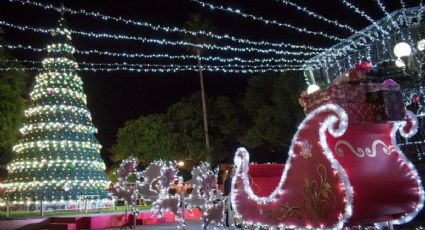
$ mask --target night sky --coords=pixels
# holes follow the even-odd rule
[[[142,115],[165,112],[168,107],[183,97],[199,91],[199,77],[197,72],[163,73],[95,72],[83,72],[79,74],[84,82],[85,91],[88,97],[88,104],[95,125],[99,130],[98,139],[104,147],[109,147],[114,143],[117,130],[128,120],[137,118]],[[322,47],[331,47],[335,42],[328,39],[296,32],[292,30],[257,22],[228,13],[210,10],[188,0],[73,0],[64,2],[66,7],[98,12],[107,15],[148,22],[157,25],[182,27],[190,14],[200,13],[209,19],[214,32],[218,34],[229,34],[236,37],[273,42],[287,42]],[[324,32],[344,38],[349,36],[350,32],[320,21],[275,0],[204,0],[210,3],[232,7],[264,18]],[[116,22],[112,23],[91,17],[65,14],[69,28],[87,32],[124,34],[177,41],[182,39],[182,34],[161,32]],[[73,35],[73,45],[80,50],[93,49],[133,53],[166,53],[171,55],[190,54],[185,48],[121,40],[95,39]],[[0,0],[0,19],[15,24],[46,28],[55,27],[60,13],[31,6],[24,6],[19,3],[12,3],[6,0]],[[319,14],[349,25],[359,30],[369,25],[369,21],[356,14],[338,0],[291,0]],[[252,75],[214,73],[204,73],[207,95],[223,95],[235,97],[242,95],[247,81]],[[32,45],[34,47],[44,47],[50,43],[50,35],[30,32],[22,32],[4,27],[3,36],[8,44]],[[96,62],[156,63],[169,64],[196,64],[195,60],[183,63],[177,61],[115,58],[109,58],[98,56],[76,55],[77,61]],[[376,20],[384,16],[374,0],[349,0]],[[261,59],[272,55],[250,54],[227,52],[207,51],[205,55],[228,57],[238,56],[247,58],[256,57]],[[45,54],[26,51],[13,51],[12,54],[19,59],[25,59],[41,61]],[[390,12],[401,8],[400,2],[396,0],[381,0]],[[217,45],[245,46],[225,40],[216,42]],[[419,0],[406,2],[407,6],[418,6]],[[60,1],[39,1],[45,3],[60,6]],[[107,154],[104,148],[102,152],[103,159],[107,160]]]

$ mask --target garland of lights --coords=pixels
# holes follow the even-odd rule
[[[153,64],[149,63],[141,64],[134,64],[123,62],[125,63],[94,63],[80,62],[79,65],[84,66],[94,67],[98,66],[105,67],[103,66],[110,67],[133,67],[140,68],[149,67],[172,68],[187,68],[194,69],[198,68],[198,65],[179,65],[171,64],[167,65],[161,64]],[[231,68],[252,69],[271,68],[275,69],[298,68],[302,65],[288,65],[286,64],[282,65],[268,64],[250,65],[230,64],[225,65],[204,65],[200,68],[222,69],[225,68]],[[59,59],[55,58],[47,58],[42,61],[43,64],[47,69],[51,63],[67,64],[72,65],[77,65],[77,63],[68,59],[62,58]],[[35,64],[40,63],[39,61],[23,60],[0,60],[0,62],[9,62],[28,63]]]
[[[375,27],[383,33],[383,34],[388,35],[389,33],[383,29],[383,28],[378,25],[377,25],[376,21],[375,21],[363,11],[346,0],[342,0],[340,1],[344,3],[344,5],[351,9],[356,13],[360,15],[365,18],[375,26],[373,27]]]
[[[30,94],[30,97],[35,100],[37,100],[41,98],[49,96],[49,94],[53,94],[65,96],[71,96],[72,98],[76,98],[80,100],[86,105],[87,103],[87,98],[85,94],[81,92],[78,92],[68,88],[49,88],[51,87],[44,89],[37,88],[33,90]]]
[[[52,105],[54,106],[49,105],[45,105],[43,106],[39,106],[30,108],[26,110],[25,111],[25,117],[29,117],[41,114],[45,114],[54,113],[57,111],[70,112],[74,113],[78,115],[82,115],[87,116],[91,121],[91,116],[89,111],[86,109],[73,106],[61,105]]]
[[[74,10],[70,8],[63,7],[59,8],[49,4],[48,5],[41,3],[28,0],[9,0],[12,2],[18,2],[24,5],[30,5],[42,8],[45,10],[54,10],[60,12],[64,12],[69,13],[75,15],[79,15],[90,16],[106,21],[124,22],[123,23],[141,27],[147,27],[156,31],[171,32],[177,32],[187,34],[194,36],[198,36],[200,35],[210,37],[216,39],[223,40],[225,39],[244,44],[263,46],[268,46],[284,48],[288,48],[309,50],[320,51],[324,49],[318,48],[310,46],[292,44],[288,43],[273,43],[265,41],[254,41],[246,39],[241,38],[237,38],[226,34],[224,35],[215,34],[209,31],[191,31],[184,29],[176,27],[169,27],[157,25],[152,24],[147,22],[137,21],[129,19],[125,19],[121,17],[115,17],[102,14],[98,12],[90,12],[83,10]]]
[[[27,124],[25,125],[19,130],[22,135],[25,135],[30,133],[39,132],[46,131],[44,130],[53,131],[53,130],[57,131],[62,129],[73,130],[79,133],[92,134],[96,133],[97,131],[96,127],[90,126],[86,126],[82,124],[78,124],[66,122],[62,123],[56,122],[49,122],[47,123]]]
[[[403,17],[406,23],[408,24],[412,23],[411,22],[408,18],[406,14],[406,4],[404,0],[400,0],[400,3],[402,7],[402,11]]]
[[[306,62],[304,68],[309,70],[311,74],[305,74],[307,83],[311,84],[315,80],[307,78],[312,77],[317,73],[321,76],[336,76],[344,72],[347,67],[351,66],[365,58],[374,66],[377,64],[381,63],[386,59],[392,60],[391,50],[388,49],[392,42],[399,36],[405,41],[412,42],[413,39],[409,30],[409,25],[405,24],[404,15],[400,14],[400,10],[394,12],[382,19],[378,21],[380,25],[385,25],[385,30],[392,32],[391,36],[385,36],[380,39],[374,38],[367,42],[366,37],[364,36],[357,36],[349,38],[343,42],[307,61]],[[411,18],[408,21],[412,22],[422,11],[421,7],[413,7],[406,10],[407,16]],[[365,34],[377,34],[381,31],[377,31],[374,26],[370,26],[363,30]],[[371,55],[371,50],[376,50],[377,54],[373,57]],[[397,23],[398,29],[390,22],[392,21]],[[407,28],[400,29],[404,24]],[[328,77],[328,81],[333,80]],[[330,82],[321,82],[325,84]],[[355,52],[350,52],[351,50]]]
[[[425,8],[423,4],[423,0],[420,0],[419,7],[420,8],[418,14],[417,19],[418,17],[418,22],[421,23],[423,14]]]
[[[102,171],[106,169],[105,164],[102,162],[93,161],[79,160],[67,160],[57,159],[55,160],[49,160],[47,163],[47,160],[42,161],[38,162],[18,161],[13,161],[15,162],[9,164],[7,168],[10,172],[21,171],[24,169],[38,168],[49,167],[67,167],[68,164],[81,165],[79,166],[85,167],[92,166],[97,169],[102,170]]]
[[[159,39],[149,38],[141,36],[134,36],[122,34],[116,34],[100,33],[88,32],[73,30],[67,30],[66,32],[86,37],[98,39],[103,38],[118,40],[129,40],[136,41],[144,43],[152,43],[161,45],[180,46],[189,46],[198,48],[203,49],[214,50],[227,51],[242,52],[267,53],[272,53],[282,55],[291,55],[308,56],[312,55],[317,54],[317,51],[288,51],[272,49],[262,49],[250,47],[233,47],[228,45],[222,46],[211,44],[203,43],[199,44],[190,42],[182,41],[171,41],[164,39]],[[52,29],[46,29],[24,25],[17,25],[4,21],[0,21],[0,25],[15,29],[22,31],[29,31],[48,34],[56,30]]]
[[[315,18],[336,26],[343,29],[346,29],[353,33],[356,33],[359,32],[352,27],[348,25],[339,23],[337,20],[332,20],[314,12],[310,10],[309,10],[305,7],[299,5],[288,0],[275,0],[289,6],[295,7],[298,11],[300,11],[306,13],[306,14]]]
[[[200,70],[197,68],[176,68],[172,69],[160,68],[162,69],[156,68],[128,68],[124,67],[108,68],[98,68],[80,67],[78,71],[99,72],[113,72],[122,71],[127,72],[150,73],[148,72],[157,73],[174,73],[184,71],[182,72],[189,71],[194,71],[196,72]],[[305,69],[301,68],[297,68],[277,69],[270,68],[260,69],[239,69],[217,68],[209,68],[201,67],[202,71],[212,72],[235,73],[249,74],[254,73],[260,73],[275,72],[277,73],[289,71],[301,71]],[[0,72],[21,71],[41,71],[45,70],[44,68],[34,67],[7,67],[3,68],[0,68]],[[63,71],[67,69],[56,69]]]
[[[231,8],[232,7],[226,7],[219,5],[215,5],[201,1],[197,0],[190,0],[200,5],[205,8],[209,8],[212,10],[218,10],[238,15],[243,17],[244,18],[248,18],[253,20],[262,22],[266,24],[276,25],[276,26],[293,29],[301,33],[311,34],[312,35],[319,36],[330,39],[331,40],[338,41],[342,41],[343,39],[336,36],[327,34],[328,33],[313,31],[309,30],[305,28],[295,26],[288,23],[281,23],[274,20],[269,20],[265,19],[262,17],[258,17],[254,15],[241,12],[240,10]]]
[[[290,59],[284,58],[265,58],[243,59],[238,57],[228,58],[223,58],[216,56],[202,56],[198,57],[197,55],[180,55],[158,54],[130,53],[122,52],[103,51],[95,50],[76,50],[75,52],[76,54],[89,55],[93,54],[103,56],[107,56],[129,58],[135,58],[158,59],[185,60],[196,60],[200,59],[204,62],[211,62],[215,61],[227,63],[230,62],[253,63],[304,63],[307,59],[300,59],[294,58]],[[32,46],[16,45],[1,45],[0,43],[0,48],[29,50],[35,52],[43,52],[47,49],[39,48],[33,48]],[[61,45],[60,43],[56,45]]]
[[[389,18],[393,26],[398,29],[400,28],[397,23],[393,20],[389,13],[386,9],[384,5],[381,1],[382,0],[375,0],[375,1],[379,6],[382,11],[383,11],[387,18]]]
[[[389,41],[388,37],[384,34],[380,34],[381,30],[375,31],[369,28],[366,32],[362,31],[358,33],[359,35],[348,38],[339,44],[323,52],[310,60],[306,61],[305,66],[306,69],[316,70],[325,67],[333,66],[333,68],[338,67],[339,71],[340,72],[333,75],[338,75],[342,70],[340,65],[341,59],[340,57],[346,57],[341,61],[346,60],[350,61],[350,65],[355,64],[351,62],[352,52],[359,54],[358,61],[364,58],[370,58],[370,52],[373,48],[374,43],[380,42],[383,48],[386,49]],[[399,14],[397,18],[397,12],[393,12],[380,21],[387,20],[395,23],[387,24],[385,30],[387,32],[396,29],[400,32],[400,27],[403,23],[404,19],[404,15],[400,15]],[[420,14],[420,9],[411,8],[413,9],[409,9],[409,13],[411,14],[418,10],[419,10],[418,14]],[[361,50],[366,50],[367,55],[363,56],[359,53],[363,51]],[[377,29],[377,22],[374,22],[373,27]],[[356,8],[356,7],[350,4],[350,6]],[[345,3],[349,4],[346,0]]]
[[[105,187],[108,183],[109,185],[109,181],[105,180],[103,181],[99,180],[93,181],[71,180],[66,179],[68,180],[62,180],[58,181],[54,180],[44,181],[34,181],[30,183],[26,182],[22,182],[10,183],[3,186],[7,189],[11,189],[14,190],[18,189],[21,191],[29,191],[38,186],[43,186],[47,185],[50,186],[54,185],[55,186],[60,187],[66,184],[69,185],[80,185],[81,187],[85,187],[87,188],[92,187],[96,188],[101,187]]]
[[[17,152],[18,154],[21,153],[25,153],[25,152],[36,148],[40,150],[47,149],[47,150],[62,149],[70,148],[71,150],[75,148],[76,149],[86,149],[91,150],[100,151],[101,147],[101,145],[96,143],[89,142],[75,141],[71,141],[67,140],[59,141],[45,140],[43,141],[37,141],[33,142],[19,143],[13,147],[13,151]]]

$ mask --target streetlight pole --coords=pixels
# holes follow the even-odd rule
[[[207,110],[205,97],[205,93],[204,86],[202,69],[201,58],[201,54],[200,49],[197,49],[198,63],[198,68],[200,79],[201,93],[202,101],[203,117],[204,131],[206,147],[208,153],[209,153],[210,147],[208,129]]]

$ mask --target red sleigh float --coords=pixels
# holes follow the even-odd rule
[[[420,179],[414,166],[405,156],[398,147],[396,143],[397,132],[406,137],[413,135],[417,130],[417,121],[413,113],[408,112],[405,121],[386,122],[356,123],[349,122],[348,116],[344,109],[332,102],[321,106],[309,113],[301,124],[292,141],[288,158],[277,186],[268,196],[257,196],[250,185],[248,173],[249,165],[249,154],[243,147],[237,150],[234,161],[236,166],[235,176],[233,177],[231,199],[234,210],[246,224],[267,227],[311,228],[340,229],[344,226],[378,223],[389,221],[397,225],[412,220],[423,207],[424,193]]]

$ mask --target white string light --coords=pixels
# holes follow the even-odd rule
[[[406,2],[405,4],[404,0],[400,0],[400,3],[402,7],[402,10],[403,18],[406,24],[410,24],[411,21],[409,20],[406,14]]]
[[[81,36],[99,39],[100,38],[105,38],[117,40],[129,40],[138,41],[144,43],[153,43],[161,45],[182,46],[189,46],[204,49],[226,51],[245,52],[268,53],[273,53],[281,55],[288,55],[309,56],[313,55],[319,53],[315,51],[308,52],[304,51],[287,51],[272,49],[263,49],[248,47],[242,47],[222,46],[211,44],[204,43],[198,44],[190,42],[182,41],[171,41],[164,39],[160,39],[148,38],[140,36],[133,36],[121,34],[96,33],[92,32],[88,32],[73,30],[69,30],[72,34],[76,34]],[[17,25],[4,21],[0,21],[0,25],[23,31],[31,31],[41,33],[50,33],[55,29],[47,29],[32,27],[25,25]]]
[[[346,29],[353,33],[358,33],[359,31],[348,25],[339,23],[338,21],[334,20],[332,20],[314,12],[310,10],[309,10],[305,7],[299,5],[288,0],[275,0],[289,6],[295,7],[298,11],[301,11],[315,18],[323,21],[336,26],[337,27],[344,29]]]
[[[377,25],[376,21],[375,21],[363,11],[361,10],[357,7],[350,3],[346,0],[341,0],[347,7],[351,9],[356,13],[367,19],[370,22],[379,30],[384,34],[388,35],[388,32],[383,29],[383,28],[378,25]]]
[[[101,67],[129,67],[142,68],[146,67],[171,68],[196,69],[198,68],[198,65],[187,65],[165,64],[156,64],[146,63],[142,64],[136,63],[137,64],[129,63],[125,63],[127,62],[121,63],[116,62],[114,63],[99,63],[79,62],[78,66]],[[204,65],[200,68],[218,69],[229,68],[254,69],[271,68],[275,69],[296,68],[300,68],[302,65],[268,65],[270,64],[250,65],[228,64],[226,65]],[[62,58],[45,58],[42,62],[38,61],[26,60],[0,60],[0,62],[11,62],[24,63],[37,64],[42,63],[46,64],[53,63],[61,63]],[[51,69],[46,67],[45,67],[47,69]]]
[[[129,68],[125,67],[105,68],[99,68],[81,67],[77,70],[81,71],[92,72],[126,72],[149,73],[147,72],[156,73],[166,73],[187,72],[187,71],[191,72],[195,71],[196,72],[200,70],[197,68],[175,68],[171,69],[163,68]],[[303,71],[303,68],[297,68],[275,69],[271,68],[257,69],[240,69],[218,68],[207,68],[204,67],[200,68],[204,71],[211,72],[236,73],[246,74],[261,73],[272,72],[279,73],[289,71]],[[6,67],[4,68],[0,68],[0,72],[28,71],[36,71],[34,72],[46,71],[46,68],[34,67]],[[63,68],[65,69],[55,68],[59,71],[65,71],[69,69]]]
[[[187,34],[194,36],[198,36],[200,35],[216,39],[223,40],[225,39],[244,44],[263,46],[270,46],[284,48],[288,48],[309,50],[320,51],[325,49],[309,46],[303,45],[299,45],[288,43],[275,43],[264,41],[254,41],[242,38],[238,38],[225,34],[223,35],[215,34],[209,31],[191,31],[184,29],[176,27],[172,27],[156,25],[147,22],[137,21],[129,19],[125,19],[121,17],[115,17],[102,14],[98,12],[90,12],[83,10],[74,10],[70,8],[64,7],[59,8],[54,6],[50,4],[46,5],[42,3],[25,0],[9,0],[12,2],[18,2],[24,5],[30,5],[40,7],[46,10],[54,10],[60,12],[66,12],[74,15],[78,15],[91,16],[101,19],[105,21],[111,21],[122,22],[126,24],[130,24],[135,26],[146,27],[156,31],[173,32],[177,32]]]
[[[390,59],[391,54],[390,54],[388,49],[391,45],[392,38],[401,32],[402,36],[406,34],[404,30],[409,30],[407,25],[403,26],[403,19],[402,10],[392,12],[389,16],[382,18],[377,23],[393,34],[390,36],[383,36],[380,40],[376,36],[369,42],[365,37],[360,35],[347,38],[347,40],[338,44],[332,48],[311,59],[306,61],[305,66],[306,69],[310,68],[313,70],[323,69],[326,75],[338,75],[337,66],[349,56],[353,57],[353,61],[346,66],[351,66],[362,59],[367,57],[367,55],[375,60],[368,60],[375,64],[376,64],[386,59]],[[411,22],[420,14],[421,8],[419,7],[414,7],[406,9],[406,13],[410,18]],[[377,34],[380,32],[375,27],[369,26],[362,31],[367,34]],[[379,57],[375,55],[369,55],[369,50],[378,49]],[[393,26],[390,20],[392,20],[398,24],[399,28],[402,28],[402,31]],[[407,41],[411,41],[410,33],[407,33],[409,38]],[[366,56],[362,56],[364,52]],[[343,67],[344,70],[347,67]]]
[[[375,1],[378,5],[382,11],[383,11],[387,18],[389,18],[389,19],[395,28],[399,29],[400,28],[397,23],[393,20],[389,13],[386,9],[384,4],[380,1],[382,0],[375,0]]]
[[[215,9],[231,13],[247,18],[267,24],[275,25],[281,27],[292,29],[297,31],[303,33],[319,36],[330,39],[336,41],[342,41],[343,39],[336,36],[327,34],[328,33],[313,31],[309,30],[303,27],[298,27],[288,23],[281,23],[274,20],[269,20],[265,19],[262,17],[258,17],[254,15],[241,12],[240,10],[231,8],[232,7],[226,7],[219,5],[219,6],[204,2],[197,0],[190,0],[200,5],[205,8],[207,7],[213,10]]]
[[[420,0],[419,7],[418,18],[418,22],[419,24],[422,20],[423,13],[424,9],[423,0]]]
[[[290,59],[284,58],[264,58],[244,59],[237,57],[228,58],[224,58],[216,56],[203,56],[199,57],[195,55],[180,55],[158,54],[129,53],[116,52],[93,50],[77,50],[76,53],[81,54],[87,55],[92,54],[110,56],[116,57],[135,58],[139,58],[154,59],[152,58],[160,59],[165,58],[169,59],[190,60],[196,60],[200,59],[205,62],[215,61],[227,63],[228,62],[254,63],[304,63],[305,59],[300,59],[294,58]]]
[[[76,50],[74,53],[84,55],[89,55],[93,54],[96,55],[116,57],[131,58],[159,59],[184,60],[197,60],[200,58],[196,55],[180,55],[158,54],[130,53],[122,52],[102,51],[95,50]],[[285,58],[263,58],[243,59],[239,57],[224,58],[217,56],[201,56],[200,59],[204,62],[211,62],[216,61],[226,63],[230,62],[251,63],[300,63],[298,64],[304,63],[307,59],[301,59],[293,58],[289,59]],[[35,48],[31,46],[17,45],[1,45],[0,43],[0,48],[29,50],[35,52],[43,52],[47,49],[39,48]]]

